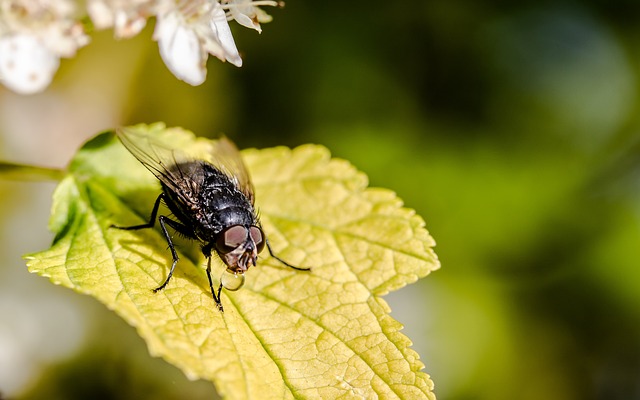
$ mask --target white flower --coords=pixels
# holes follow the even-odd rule
[[[75,3],[67,0],[0,0],[0,80],[7,86],[18,93],[29,94],[44,90],[49,84],[59,65],[59,58],[74,56],[78,48],[88,43],[88,37],[84,34],[81,24],[74,19]]]
[[[223,8],[227,9],[231,18],[236,20],[240,24],[248,28],[257,30],[261,34],[261,28],[260,23],[266,23],[271,22],[272,18],[271,16],[261,9],[257,7],[258,5],[277,6],[282,4],[275,1],[263,0],[265,1],[241,0],[223,0],[222,4]]]
[[[105,29],[113,27],[114,31],[114,36],[119,39],[132,37],[138,34],[146,25],[147,18],[153,15],[156,3],[156,1],[150,0],[88,0],[87,7],[87,11],[96,29]]]
[[[49,85],[59,65],[59,58],[52,53],[42,42],[33,36],[22,34],[16,34],[14,35],[6,36],[0,39],[0,75],[4,84],[12,90],[18,93],[25,94],[35,93],[41,91]]]
[[[258,6],[279,6],[283,3],[272,0],[85,0],[86,10],[96,29],[113,28],[115,38],[129,38],[135,36],[145,27],[148,18],[155,16],[157,21],[153,37],[158,43],[161,56],[167,66],[176,77],[194,86],[202,84],[206,78],[206,64],[209,54],[240,67],[242,62],[231,32],[228,21],[233,20],[244,26],[261,32],[260,23],[270,22],[272,18]],[[44,90],[50,83],[59,66],[60,58],[74,56],[78,48],[87,44],[89,40],[77,18],[75,0],[0,0],[0,81],[13,90],[22,94],[34,93]]]
[[[167,66],[176,77],[194,86],[203,83],[206,77],[206,63],[209,53],[224,61],[228,61],[239,67],[243,64],[235,44],[224,11],[218,2],[202,1],[181,2],[177,5],[173,2],[165,4],[164,9],[160,9],[154,34],[154,39],[158,41],[161,56]]]

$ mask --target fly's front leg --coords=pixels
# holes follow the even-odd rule
[[[211,258],[209,255],[208,259],[207,270],[207,275],[209,282],[212,295],[217,307],[220,312],[224,312],[220,297],[222,288],[222,283],[220,283],[220,284],[217,291],[217,295],[216,297],[216,292],[213,287],[213,282],[211,276]]]
[[[291,264],[285,261],[279,257],[275,255],[271,247],[269,240],[265,238],[265,240],[270,256],[272,257],[284,265],[290,268],[301,271],[309,271],[312,269],[310,268],[298,267]]]

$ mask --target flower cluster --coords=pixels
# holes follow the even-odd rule
[[[48,86],[58,68],[60,59],[73,57],[79,48],[89,43],[82,20],[87,15],[95,29],[113,29],[115,37],[121,39],[136,36],[145,26],[148,18],[156,17],[156,24],[153,37],[158,43],[161,56],[167,66],[176,77],[194,86],[202,84],[206,78],[206,64],[209,54],[240,67],[242,60],[236,47],[228,22],[234,20],[244,26],[261,32],[260,23],[270,22],[271,17],[258,6],[279,6],[279,2],[267,0],[85,0],[86,10],[72,0],[0,0],[0,81],[13,91],[24,94],[40,92]]]

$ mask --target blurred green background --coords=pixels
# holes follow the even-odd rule
[[[232,23],[236,43],[245,60],[241,69],[210,58],[207,83],[195,88],[178,81],[165,68],[151,39],[153,23],[133,40],[115,42],[110,31],[94,34],[92,43],[71,60],[64,60],[52,86],[41,95],[23,97],[0,88],[0,153],[3,159],[63,167],[81,143],[99,131],[120,125],[156,121],[182,126],[204,136],[223,131],[242,147],[293,146],[309,142],[321,143],[368,174],[372,185],[391,188],[423,217],[436,242],[442,268],[423,280],[386,297],[434,381],[439,399],[640,399],[640,82],[640,4],[636,1],[504,1],[418,0],[394,3],[360,1],[328,2],[291,0],[284,9],[270,10],[275,20],[259,35]],[[20,255],[49,247],[52,236],[45,231],[53,184],[0,182],[0,249],[4,260],[0,273],[0,391],[14,399],[187,399],[212,399],[214,389],[207,382],[189,382],[177,369],[149,356],[135,331],[93,300],[28,274]]]

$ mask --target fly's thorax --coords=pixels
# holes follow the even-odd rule
[[[237,187],[236,183],[227,176],[211,166],[209,169],[205,169],[205,176],[201,187],[198,194],[198,200],[206,214],[206,217],[212,226],[217,225],[219,230],[234,225],[250,225],[255,224],[255,212],[252,203],[242,191]]]

